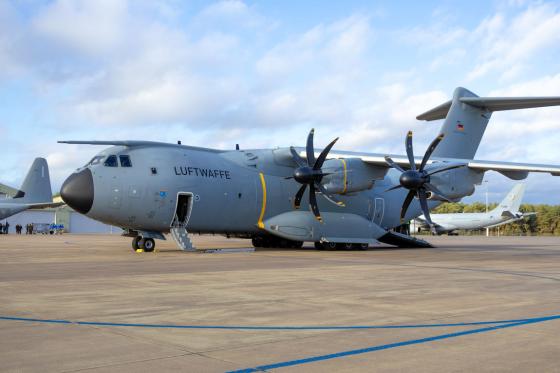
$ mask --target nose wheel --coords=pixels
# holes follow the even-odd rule
[[[140,236],[136,236],[132,241],[132,249],[136,252],[142,251],[145,252],[153,252],[155,248],[155,243],[154,239],[150,238],[144,238]]]

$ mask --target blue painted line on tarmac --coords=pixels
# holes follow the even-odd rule
[[[402,329],[448,327],[472,326],[528,322],[533,322],[535,318],[472,322],[452,323],[419,324],[403,325],[365,325],[343,326],[248,326],[234,325],[230,326],[226,325],[187,325],[165,324],[127,323],[104,322],[84,321],[76,321],[56,319],[45,319],[4,316],[0,316],[0,320],[44,323],[67,324],[98,326],[121,327],[158,328],[181,329],[212,329],[235,330],[319,330],[344,330],[367,329]],[[560,315],[547,317],[560,317]]]
[[[380,345],[364,348],[323,355],[288,361],[259,366],[257,367],[233,371],[228,373],[236,373],[257,372],[298,365],[333,359],[355,355],[401,347],[411,345],[426,343],[440,340],[454,338],[462,336],[488,332],[508,328],[524,325],[538,323],[556,319],[560,319],[559,315],[544,317],[527,319],[520,321],[508,323],[487,327],[458,332],[439,335],[423,338],[404,341],[395,343]]]

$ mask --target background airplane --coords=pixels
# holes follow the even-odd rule
[[[0,220],[5,219],[15,214],[28,209],[32,209],[52,207],[57,207],[63,205],[63,203],[53,203],[49,172],[47,161],[43,158],[36,158],[32,164],[21,187],[12,198],[0,199]]]
[[[133,248],[152,252],[155,246],[154,238],[165,239],[163,233],[171,232],[179,247],[185,250],[193,249],[186,232],[223,234],[229,236],[252,238],[255,247],[301,247],[304,241],[313,242],[319,248],[367,246],[378,241],[399,246],[425,246],[430,244],[389,230],[423,213],[430,225],[429,210],[444,201],[457,201],[473,193],[476,185],[480,185],[486,171],[493,170],[515,180],[525,179],[530,171],[560,175],[560,166],[473,160],[492,113],[497,111],[560,105],[560,97],[508,98],[480,97],[463,88],[457,88],[451,100],[417,117],[421,120],[445,119],[439,133],[422,158],[414,157],[411,132],[405,137],[406,156],[349,152],[330,152],[337,138],[318,154],[313,147],[313,129],[309,134],[306,148],[286,148],[243,150],[222,150],[147,141],[60,141],[73,144],[113,145],[98,154],[87,164],[68,177],[61,189],[61,196],[69,206],[93,219],[124,228],[133,239]],[[311,210],[298,209],[305,198]]]
[[[526,188],[525,184],[520,184],[515,185],[508,194],[497,207],[488,212],[482,213],[460,213],[438,214],[430,214],[433,223],[437,234],[451,233],[456,230],[470,230],[495,227],[514,222],[536,214],[534,213],[525,213],[518,211]],[[430,227],[423,215],[415,219],[419,230],[430,230]]]

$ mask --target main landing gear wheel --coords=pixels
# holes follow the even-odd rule
[[[314,245],[317,250],[367,250],[370,246],[366,243],[361,244],[355,243],[346,243],[324,242],[315,242]]]
[[[141,240],[140,239],[139,247],[140,247],[146,252],[153,252],[155,248],[155,243],[154,239],[150,238],[145,238]]]
[[[143,238],[140,236],[136,236],[132,241],[132,247],[135,252],[139,250],[141,250],[145,252],[153,252],[155,248],[155,241],[151,238]]]
[[[132,243],[132,249],[136,252],[138,250],[140,250],[139,241],[140,241],[142,237],[141,236],[137,236],[133,238]]]
[[[315,242],[315,248],[318,250],[335,250],[339,248],[340,248],[338,244],[334,242]]]

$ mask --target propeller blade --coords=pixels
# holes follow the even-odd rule
[[[393,161],[389,156],[385,156],[385,160],[386,162],[389,166],[398,170],[401,172],[405,172],[405,170]]]
[[[400,216],[401,222],[403,221],[407,210],[414,197],[416,193],[416,191],[412,190],[410,190],[407,195],[403,203],[401,210],[401,214]]]
[[[299,209],[300,207],[302,198],[305,191],[307,187],[307,184],[303,184],[305,185],[302,185],[296,194],[294,200],[294,207],[295,209]]]
[[[435,226],[431,219],[427,201],[427,197],[425,189],[421,188],[418,191],[418,195],[420,202],[421,208],[426,219],[426,221],[430,226],[432,233],[435,233]]]
[[[399,185],[394,186],[384,191],[387,192],[401,188],[402,188],[402,185],[399,184]]]
[[[429,176],[442,172],[457,168],[463,167],[467,166],[463,164],[459,165],[454,165],[445,167],[438,169],[427,174]]]
[[[424,170],[424,168],[433,152],[444,137],[443,133],[439,135],[432,142],[426,151],[423,158],[419,169],[420,171]]]
[[[290,147],[290,151],[295,162],[299,167],[303,167],[307,166],[307,164],[306,160],[301,157],[294,148],[295,147]]]
[[[320,192],[328,201],[336,205],[341,207],[345,207],[345,205],[344,203],[328,193],[322,185],[318,183],[316,183],[315,186]]]
[[[412,170],[416,170],[415,162],[414,157],[412,139],[413,135],[412,131],[408,131],[405,142],[407,156],[409,161],[410,167]]]
[[[328,154],[332,148],[339,138],[337,137],[325,148],[323,150],[320,154],[313,167],[314,170],[320,170]]]
[[[309,199],[309,203],[312,211],[316,218],[319,222],[322,222],[322,218],[317,204],[315,188],[313,184],[310,184]]]
[[[424,185],[425,188],[442,199],[446,200],[447,202],[451,202],[451,200],[447,197],[436,187],[433,184],[426,182]]]
[[[307,139],[306,151],[307,159],[307,166],[312,167],[315,163],[314,148],[313,143],[314,129],[311,129]]]

